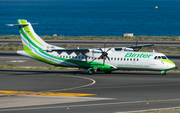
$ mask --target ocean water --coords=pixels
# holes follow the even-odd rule
[[[65,36],[121,36],[125,33],[134,33],[134,35],[160,36],[180,36],[180,0],[0,0],[0,35],[19,35],[18,26],[12,27],[5,26],[4,24],[17,23],[17,19],[26,19],[32,23],[40,23],[40,26],[33,26],[36,33],[41,36],[44,35],[51,35],[55,34]],[[156,10],[155,6],[159,6]]]

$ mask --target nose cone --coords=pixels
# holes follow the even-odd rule
[[[170,69],[174,69],[176,66],[174,63],[169,65]]]
[[[175,66],[175,63],[168,59],[168,62],[171,69],[175,68],[176,64]]]
[[[161,59],[161,61],[163,61],[167,63],[167,69],[165,70],[170,70],[175,68],[176,67],[175,63],[168,59]]]

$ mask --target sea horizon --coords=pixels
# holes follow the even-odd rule
[[[41,26],[33,26],[36,33],[41,36],[57,34],[59,36],[123,36],[124,33],[132,33],[136,36],[140,35],[151,36],[180,36],[180,6],[180,1],[176,0],[125,0],[127,1],[121,0],[65,0],[5,0],[0,0],[0,35],[19,35],[18,27],[9,27],[4,24],[17,24],[17,19],[25,19],[31,23],[39,23]]]

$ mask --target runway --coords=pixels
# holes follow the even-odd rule
[[[6,96],[7,94],[0,96],[0,112],[3,113],[9,112],[18,113],[30,113],[34,112],[43,113],[72,112],[76,113],[83,112],[90,113],[94,112],[101,113],[109,113],[130,111],[159,108],[176,107],[180,106],[180,89],[180,78],[179,73],[168,73],[167,76],[163,76],[158,72],[137,72],[121,71],[115,72],[109,75],[99,72],[94,75],[87,75],[87,71],[61,71],[21,70],[0,70],[1,75],[0,78],[0,91],[4,90],[13,91],[21,91],[50,92],[65,93],[72,94],[76,93],[83,94],[94,94],[96,95],[82,97],[52,96],[34,95],[28,94],[18,95],[14,95]]]
[[[100,45],[104,45],[104,41],[102,40],[103,41],[99,40],[46,40],[44,41],[53,45],[61,45],[65,44],[78,45],[97,45],[95,46]],[[138,44],[153,44],[161,46],[178,46],[180,45],[180,41],[138,41]],[[118,47],[121,46],[126,46],[132,44],[134,44],[135,46],[136,42],[137,41],[116,41],[108,40],[107,45],[117,45]],[[0,39],[0,44],[16,43],[21,43],[23,42],[19,39]]]

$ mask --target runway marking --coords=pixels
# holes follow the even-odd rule
[[[136,103],[140,103],[143,101],[134,101],[132,102],[122,102],[108,103],[104,103],[94,104],[90,104],[76,105],[68,105],[69,108],[74,107],[85,107],[92,106],[105,105],[120,104]],[[60,108],[67,108],[67,106],[52,106],[50,107],[41,107],[27,108],[18,108],[10,109],[12,108],[8,109],[0,109],[0,111],[11,111],[24,110],[28,110],[41,109],[45,109]]]
[[[75,105],[68,105],[69,108],[74,107],[82,107],[97,106],[110,105],[125,104],[130,104],[143,103],[148,101],[130,101],[128,102],[120,102],[108,103],[104,103],[90,104]],[[10,109],[12,108],[8,109],[0,109],[0,111],[13,111],[22,110],[26,110],[41,109],[45,109],[60,108],[67,108],[67,106],[53,106],[49,107],[45,106],[47,107],[38,107],[24,108],[16,108]],[[155,102],[170,101],[179,101],[180,99],[168,99],[166,100],[148,100],[151,102]]]
[[[7,94],[11,95],[11,94],[26,95],[36,95],[51,96],[69,96],[73,97],[86,96],[90,96],[95,95],[97,94],[90,94],[76,93],[66,93],[52,92],[41,92],[27,91],[14,91],[0,90],[0,94]]]
[[[139,85],[125,86],[114,86],[110,87],[112,86],[106,87],[100,87],[88,88],[84,88],[81,90],[88,89],[100,89],[113,88],[127,88],[140,87],[148,87],[161,86],[167,86],[180,85],[180,84],[176,83],[178,84],[160,84],[146,85]],[[75,90],[79,90],[81,89],[77,89]]]
[[[74,90],[75,89],[87,87],[95,84],[97,82],[95,80],[90,78],[78,76],[74,76],[73,74],[73,76],[69,75],[59,75],[62,76],[73,77],[78,78],[90,80],[92,81],[92,83],[85,85],[74,87],[62,89],[50,90],[47,91],[59,91],[70,90]]]
[[[169,99],[165,100],[148,100],[149,103],[150,102],[158,102],[171,101],[179,101],[180,99]],[[143,102],[147,102],[148,101],[143,101]]]
[[[150,113],[150,111],[154,111],[167,110],[176,109],[180,109],[180,107],[170,107],[168,108],[160,108],[154,109],[140,110],[132,111],[118,112],[114,112],[117,113],[132,113],[145,112]],[[159,111],[159,113],[160,113],[160,112]]]
[[[17,63],[28,62],[25,60],[13,60],[11,61],[6,61],[9,62],[17,62],[15,63],[19,62]]]
[[[0,97],[6,97],[17,96],[21,96],[23,95],[15,94],[0,94]]]

